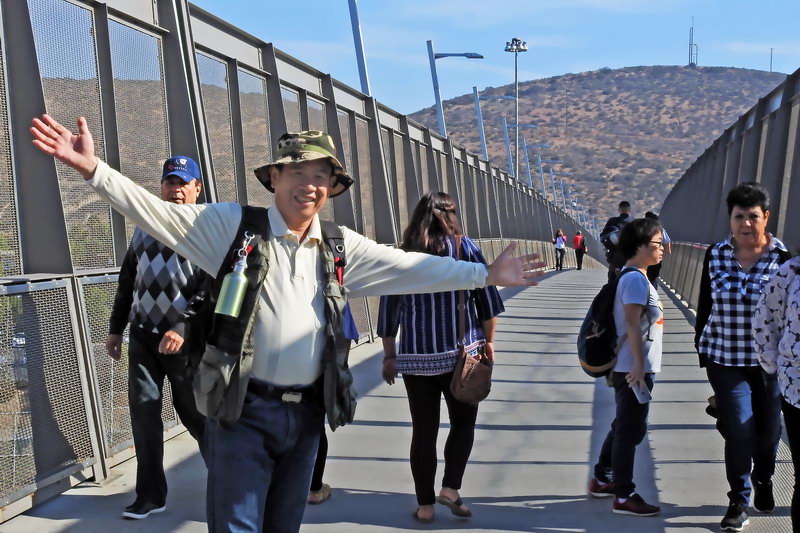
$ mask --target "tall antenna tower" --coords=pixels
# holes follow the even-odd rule
[[[692,24],[689,31],[689,60],[688,67],[693,68],[697,66],[698,50],[698,45],[694,41],[694,17],[692,17]]]

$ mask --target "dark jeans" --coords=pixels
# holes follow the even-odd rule
[[[784,422],[786,429],[793,462],[795,479],[793,495],[791,503],[791,513],[793,533],[800,533],[800,482],[797,480],[800,475],[800,409],[782,400],[782,409],[784,417]]]
[[[248,390],[240,419],[236,423],[225,426],[209,419],[206,428],[206,441],[208,460],[207,503],[207,520],[209,532],[242,533],[246,532],[295,533],[299,531],[306,504],[320,433],[323,429],[323,409],[318,402],[285,403],[279,399],[266,398]]]
[[[647,429],[647,418],[649,411],[649,403],[640,404],[625,379],[627,373],[621,372],[613,372],[612,379],[615,392],[616,414],[610,430],[602,445],[598,462],[594,469],[594,476],[601,481],[608,481],[606,474],[607,468],[611,467],[615,486],[615,493],[617,497],[626,498],[635,491],[635,484],[633,480],[633,472],[636,446],[644,439]],[[644,378],[648,388],[652,391],[654,383],[654,373],[647,373]]]
[[[163,467],[163,433],[162,410],[163,388],[165,376],[169,379],[174,407],[181,421],[190,433],[199,443],[203,442],[204,417],[197,411],[192,390],[192,378],[186,355],[181,354],[167,355],[158,353],[158,346],[162,336],[144,331],[137,327],[132,327],[128,352],[129,362],[128,385],[128,397],[132,430],[137,460],[136,497],[138,501],[164,505],[167,494],[167,485]]]
[[[556,264],[555,268],[558,270],[562,270],[563,268],[563,264],[565,253],[565,249],[563,248],[557,248],[555,249],[556,255]]]
[[[311,481],[310,490],[315,492],[322,489],[324,472],[326,464],[328,449],[328,442],[324,426],[320,434],[319,443]]]
[[[441,396],[444,395],[450,419],[450,429],[444,449],[445,468],[442,486],[459,490],[471,451],[474,438],[474,431],[478,408],[455,399],[450,392],[450,383],[452,379],[452,372],[446,374],[431,376],[402,375],[407,392],[413,428],[410,456],[410,461],[418,505],[430,505],[435,503],[434,487],[437,464],[436,445],[440,421],[440,408]]]
[[[725,455],[726,473],[730,488],[729,499],[748,502],[751,491],[751,466],[753,479],[760,482],[770,482],[775,470],[775,460],[781,432],[780,397],[776,375],[767,374],[760,366],[744,367],[722,366],[709,361],[706,368],[709,381],[715,393],[718,409],[717,427],[725,442]]]
[[[608,271],[608,281],[611,282],[616,279],[619,273],[622,269],[627,261],[623,255],[617,251],[606,254],[607,261],[609,266]]]
[[[584,250],[579,248],[575,250],[576,262],[577,271],[582,269],[582,265],[585,252]]]

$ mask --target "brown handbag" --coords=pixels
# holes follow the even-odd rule
[[[465,329],[466,315],[465,291],[458,291],[458,336],[457,340],[458,352],[450,388],[451,392],[456,399],[467,404],[476,405],[490,394],[493,362],[485,356],[484,348],[482,344],[475,354],[468,353],[466,349]],[[456,259],[461,260],[461,235],[456,235]]]

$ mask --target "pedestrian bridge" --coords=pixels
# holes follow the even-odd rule
[[[474,448],[461,493],[474,512],[472,520],[457,519],[439,505],[435,522],[423,528],[439,531],[510,532],[679,533],[716,531],[727,504],[722,440],[704,409],[711,391],[694,351],[691,312],[670,291],[660,290],[665,310],[664,365],[654,388],[647,439],[639,446],[634,478],[644,499],[660,505],[663,513],[650,519],[612,514],[610,500],[588,497],[585,490],[592,466],[614,414],[613,391],[601,380],[589,379],[578,366],[574,339],[592,297],[607,278],[604,269],[550,271],[536,288],[502,290],[507,310],[499,319],[496,342],[498,351],[492,394],[480,407]],[[407,402],[401,381],[390,387],[379,378],[382,354],[378,343],[363,343],[351,353],[360,397],[355,424],[329,434],[330,446],[325,481],[333,487],[333,498],[320,506],[308,506],[302,533],[413,531],[422,529],[410,516],[416,506],[408,459],[411,431]],[[102,484],[86,482],[1,525],[3,533],[170,531],[199,533],[206,530],[204,519],[205,468],[193,440],[185,433],[166,442],[169,491],[167,511],[142,521],[121,521],[120,511],[132,501],[136,461],[129,460],[112,468],[109,480]],[[748,532],[778,533],[792,530],[788,510],[793,478],[788,446],[782,441],[774,480],[778,507],[772,515],[752,515]],[[442,423],[439,457],[448,426]]]
[[[119,521],[118,514],[131,498],[134,449],[127,405],[127,357],[116,363],[106,356],[103,345],[119,267],[133,227],[86,188],[79,176],[35,151],[27,130],[29,118],[46,111],[65,124],[84,114],[97,134],[98,152],[108,163],[152,191],[163,160],[175,152],[196,158],[203,172],[204,200],[270,205],[273,197],[255,179],[251,170],[269,160],[273,141],[285,131],[327,130],[356,185],[326,205],[323,215],[387,245],[396,245],[418,198],[428,191],[446,191],[457,201],[465,232],[477,240],[490,260],[511,240],[553,264],[552,230],[585,233],[589,249],[585,270],[550,273],[539,288],[506,292],[508,307],[498,340],[502,348],[493,395],[482,407],[478,440],[464,493],[476,509],[475,519],[462,524],[442,515],[432,528],[510,531],[713,531],[725,504],[721,441],[703,410],[709,387],[694,361],[689,312],[664,294],[668,310],[666,367],[656,389],[649,439],[643,446],[637,474],[645,498],[659,501],[665,511],[659,519],[619,520],[608,512],[608,503],[584,498],[590,462],[611,418],[611,391],[579,372],[573,346],[580,320],[603,279],[601,249],[584,217],[575,217],[561,198],[533,187],[425,126],[183,0],[0,0],[0,293],[0,531],[203,530],[203,469],[166,395],[163,413],[170,465],[170,511],[140,524]],[[688,171],[666,200],[661,214],[676,243],[662,273],[672,292],[690,304],[696,300],[703,248],[726,233],[725,191],[739,181],[763,182],[775,200],[769,229],[795,248],[800,242],[800,125],[800,70],[746,112]],[[383,385],[377,375],[379,343],[373,339],[377,299],[360,299],[350,302],[362,339],[353,354],[362,394],[357,423],[333,435],[328,479],[336,488],[333,502],[308,511],[306,530],[370,531],[411,528],[412,499],[407,456],[409,424],[402,388]],[[789,531],[785,491],[776,515],[753,518],[752,531]],[[792,471],[783,446],[777,488],[788,490]]]

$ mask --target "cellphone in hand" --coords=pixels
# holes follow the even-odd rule
[[[645,383],[641,382],[635,382],[631,388],[633,392],[640,404],[644,404],[648,403],[651,399],[651,394],[649,389]]]

